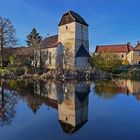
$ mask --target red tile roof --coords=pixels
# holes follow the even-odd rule
[[[133,49],[132,45],[128,44],[119,44],[117,45],[110,45],[96,46],[96,48],[95,52],[101,53],[105,52],[106,53],[117,53],[126,52],[126,53],[132,50]]]
[[[58,35],[53,35],[55,36],[46,37],[41,43],[41,47],[44,48],[50,48],[57,47],[58,43],[59,45],[58,39]]]

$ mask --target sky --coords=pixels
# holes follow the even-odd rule
[[[72,10],[80,14],[86,21],[89,25],[89,34],[90,50],[93,52],[97,44],[98,45],[117,44],[131,42],[132,45],[136,45],[140,38],[140,1],[138,0],[0,0],[0,17],[9,18],[16,29],[16,34],[18,41],[18,46],[26,45],[26,37],[31,31],[34,26],[44,39],[49,33],[50,36],[58,33],[58,24],[63,14],[68,11]]]

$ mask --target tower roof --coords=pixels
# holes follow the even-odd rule
[[[90,57],[89,53],[88,53],[83,44],[82,44],[79,49],[76,55],[76,57]]]
[[[59,121],[61,126],[64,132],[68,134],[73,134],[74,133],[84,126],[84,124],[88,121],[86,120],[84,121],[80,123],[80,124],[76,126],[72,126],[72,125],[67,123],[60,120]]]
[[[84,19],[77,13],[74,12],[70,10],[70,11],[67,12],[63,15],[61,20],[58,26],[64,25],[67,24],[74,22],[77,22],[82,24],[88,26],[88,25]]]

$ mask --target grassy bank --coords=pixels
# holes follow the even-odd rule
[[[117,69],[113,72],[112,72],[114,77],[116,77],[124,79],[125,79],[140,80],[140,67],[138,66],[124,66],[126,67],[121,67]]]

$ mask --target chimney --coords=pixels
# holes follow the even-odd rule
[[[130,42],[128,42],[127,45],[130,45]]]

